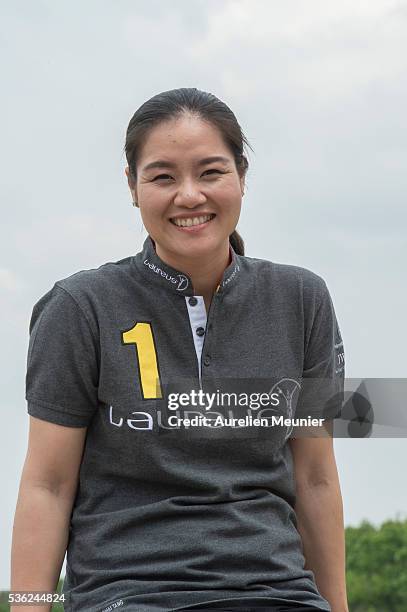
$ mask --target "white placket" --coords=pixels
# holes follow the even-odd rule
[[[199,379],[200,386],[202,389],[201,374],[201,358],[205,335],[202,330],[206,331],[207,315],[203,296],[195,296],[185,296],[185,297],[194,344],[198,363]],[[196,305],[191,305],[189,301],[190,297],[194,297],[197,301]]]

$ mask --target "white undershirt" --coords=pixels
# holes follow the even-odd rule
[[[195,299],[197,300],[197,304],[193,307],[189,302],[190,296],[185,296],[185,299],[188,311],[190,324],[196,353],[198,362],[199,374],[199,381],[201,387],[201,359],[202,351],[205,335],[200,336],[196,333],[196,329],[200,327],[206,330],[207,316],[206,309],[203,296],[195,295]]]

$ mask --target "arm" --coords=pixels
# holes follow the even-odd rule
[[[87,427],[78,428],[61,426],[30,416],[30,423],[28,449],[21,478],[14,520],[11,557],[11,591],[42,591],[55,592],[57,587],[68,541],[70,518],[77,485],[79,470]],[[11,612],[32,612],[32,606],[11,606]],[[51,604],[34,607],[37,612],[49,612]]]
[[[342,500],[331,435],[332,425],[325,424],[329,434],[310,428],[306,437],[296,438],[289,440],[293,458],[296,483],[296,502],[295,509],[297,517],[298,529],[302,539],[305,561],[305,568],[313,571],[318,589],[322,596],[326,598],[330,604],[333,612],[348,612],[345,572],[345,548]]]

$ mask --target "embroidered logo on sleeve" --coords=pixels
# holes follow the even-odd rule
[[[336,343],[334,344],[335,362],[335,374],[339,374],[344,370],[345,364],[345,356],[343,343],[340,331],[337,325]]]
[[[103,609],[101,612],[111,612],[116,609],[124,605],[124,603],[122,599],[120,599],[118,600],[104,608]]]

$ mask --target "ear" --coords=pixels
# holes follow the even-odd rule
[[[132,178],[130,174],[130,171],[129,166],[126,166],[125,171],[129,187],[132,197],[133,201],[137,201],[137,191],[136,184]]]

